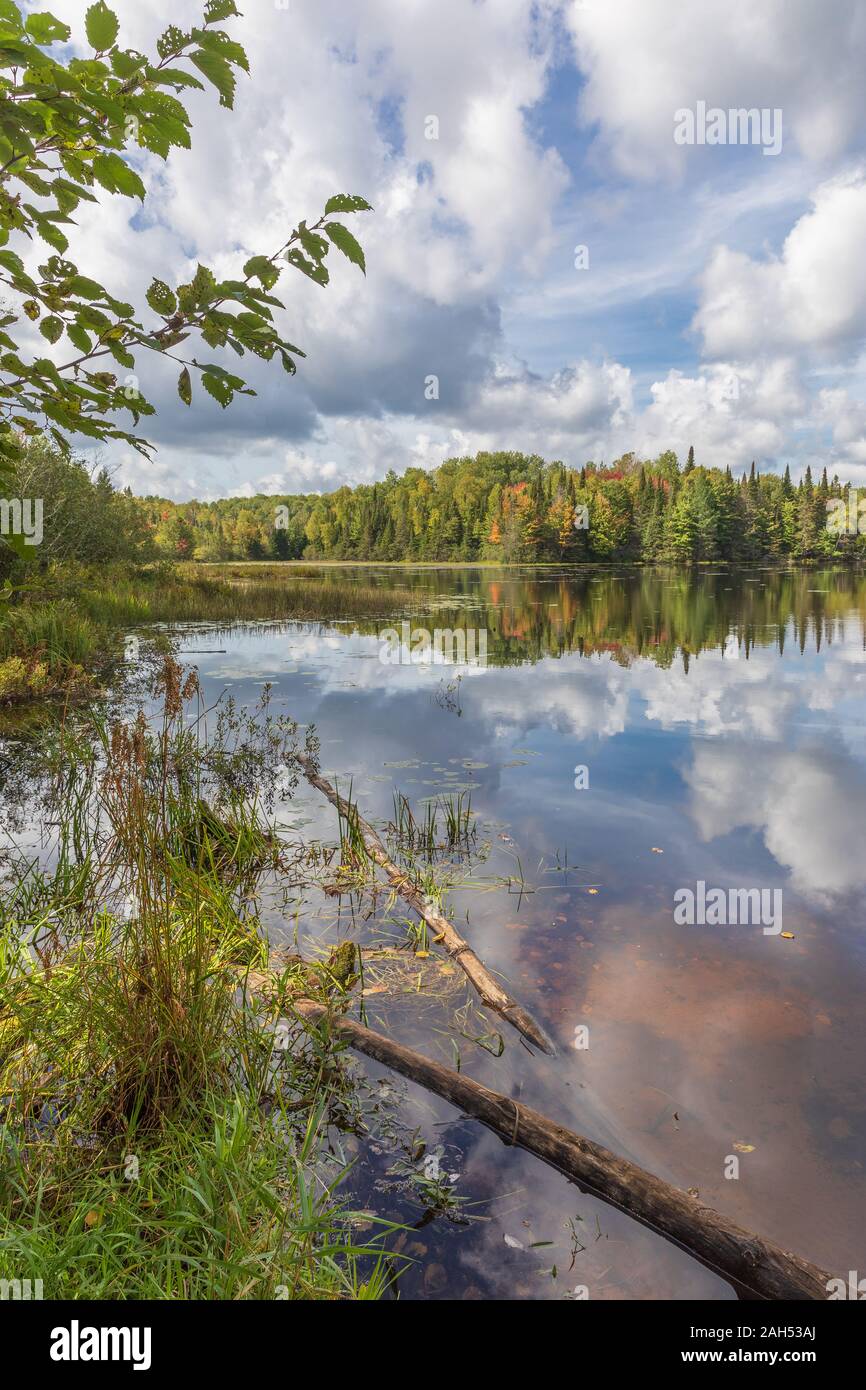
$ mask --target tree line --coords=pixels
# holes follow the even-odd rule
[[[383,481],[328,493],[235,498],[178,504],[158,497],[134,499],[159,554],[211,561],[246,559],[312,559],[531,562],[535,561],[736,562],[864,556],[866,542],[847,522],[857,503],[849,488],[824,470],[815,478],[810,465],[797,485],[785,474],[759,472],[754,463],[737,478],[728,469],[699,465],[692,449],[682,467],[672,450],[646,461],[629,454],[607,466],[590,462],[578,469],[515,452],[490,452],[448,460],[432,471],[412,467],[400,476],[391,470]],[[844,513],[845,525],[833,524]]]
[[[381,482],[319,494],[277,495],[179,503],[115,488],[106,470],[93,473],[43,438],[27,442],[6,495],[43,499],[43,537],[39,546],[12,549],[0,540],[0,578],[22,562],[43,568],[54,562],[287,560],[571,562],[750,563],[762,560],[866,559],[866,539],[857,531],[857,493],[824,470],[816,480],[810,466],[796,485],[786,473],[760,473],[754,464],[737,479],[729,470],[697,465],[692,452],[681,468],[673,451],[644,462],[629,454],[607,467],[590,463],[578,469],[513,452],[486,453],[447,461],[431,472],[414,467],[399,476],[392,471]]]

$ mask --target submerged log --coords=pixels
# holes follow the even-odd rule
[[[745,1295],[767,1300],[827,1300],[830,1274],[762,1238],[739,1227],[692,1196],[595,1143],[555,1123],[537,1111],[452,1070],[345,1017],[334,1015],[320,1004],[303,998],[293,1005],[302,1018],[316,1022],[327,1020],[331,1028],[356,1050],[397,1071],[481,1121],[509,1145],[515,1145],[542,1159],[588,1192],[620,1210],[687,1251],[714,1272],[735,1284]]]
[[[548,1055],[555,1055],[555,1046],[539,1023],[501,987],[481,960],[449,920],[429,905],[419,888],[390,858],[381,839],[375,830],[318,771],[314,763],[306,755],[297,753],[296,758],[307,780],[328,798],[344,818],[352,817],[358,827],[370,858],[385,871],[391,885],[428,925],[451,957],[467,975],[484,1004],[514,1026],[523,1036]]]

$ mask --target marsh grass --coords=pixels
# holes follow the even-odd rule
[[[470,852],[476,836],[470,792],[445,793],[423,803],[423,812],[417,817],[407,797],[398,791],[393,796],[394,816],[387,828],[400,850],[432,856],[441,853]]]
[[[332,622],[382,619],[418,605],[410,589],[343,582],[339,574],[331,576],[312,570],[264,566],[253,572],[235,566],[209,567],[207,573],[192,564],[174,565],[164,562],[149,566],[109,565],[96,568],[70,568],[35,579],[13,602],[0,606],[0,705],[19,704],[33,699],[89,696],[118,668],[124,633],[151,625],[206,621],[224,627],[233,623],[287,620]]]
[[[291,721],[272,718],[266,704],[249,716],[226,702],[209,734],[196,678],[167,658],[157,684],[164,711],[159,725],[96,722],[88,733],[64,727],[50,759],[58,831],[49,868],[21,862],[0,906],[0,1277],[43,1279],[48,1297],[109,1298],[376,1297],[389,1279],[379,1239],[356,1243],[335,1191],[344,1170],[323,1170],[318,1159],[339,1063],[320,1039],[298,1035],[293,1052],[276,1049],[272,1015],[251,1000],[244,986],[253,971],[266,969],[269,950],[254,911],[259,875],[281,852],[266,817],[273,800],[293,787],[288,767],[297,729]],[[332,971],[319,973],[321,997],[329,999],[342,987]]]

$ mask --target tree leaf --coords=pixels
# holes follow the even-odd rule
[[[258,255],[249,259],[243,267],[244,274],[247,278],[255,276],[266,289],[270,289],[279,279],[279,271],[265,255]]]
[[[371,205],[361,196],[340,194],[332,196],[326,203],[325,210],[326,215],[338,212],[348,212],[373,210]]]
[[[50,245],[62,253],[68,248],[68,240],[56,225],[44,217],[40,217],[35,220],[38,234]]]
[[[70,38],[71,28],[48,12],[40,12],[28,15],[25,24],[26,30],[39,45],[48,45],[57,41],[65,41]]]
[[[356,239],[343,224],[336,222],[330,222],[325,225],[325,230],[329,238],[350,261],[361,268],[362,273],[366,274],[366,269],[364,253],[360,245]]]
[[[187,406],[191,406],[192,396],[192,390],[190,374],[188,368],[184,367],[181,372],[178,381],[178,393],[181,399]]]
[[[221,105],[232,109],[236,82],[234,71],[228,62],[221,56],[211,51],[199,49],[191,53],[191,61],[218,90]]]
[[[98,154],[92,162],[92,171],[95,179],[108,191],[112,193],[118,192],[126,196],[138,196],[143,202],[146,190],[138,174],[115,152]]]
[[[214,374],[204,371],[201,376],[201,383],[212,397],[225,409],[233,398],[233,391],[226,381]]]
[[[42,319],[39,325],[40,332],[51,344],[56,343],[61,336],[64,330],[64,324],[62,319],[55,315],[51,315]]]
[[[219,22],[227,18],[239,16],[239,12],[233,0],[208,0],[205,6],[204,19],[207,24]]]
[[[92,350],[92,343],[90,337],[81,325],[76,323],[67,326],[67,335],[74,346],[84,353],[89,355]]]
[[[308,260],[298,248],[294,247],[285,253],[286,262],[298,269],[317,283],[323,286],[329,282],[329,272],[324,264]]]
[[[146,293],[146,299],[149,306],[157,313],[164,317],[170,317],[177,309],[177,300],[175,294],[162,280],[154,279]]]
[[[87,10],[85,23],[87,38],[92,48],[98,52],[103,52],[111,48],[115,43],[119,28],[119,22],[116,15],[108,7],[103,0],[98,0]]]
[[[249,73],[249,65],[246,53],[242,46],[228,37],[223,31],[202,30],[195,28],[191,31],[191,38],[207,51],[215,53]]]

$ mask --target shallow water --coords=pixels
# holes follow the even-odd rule
[[[557,1057],[534,1056],[505,1024],[501,1057],[471,1039],[486,1027],[473,1010],[455,1022],[454,1005],[471,999],[459,979],[443,998],[366,994],[367,1022],[530,1104],[701,1198],[738,1222],[836,1273],[863,1268],[866,1207],[863,986],[866,975],[866,780],[866,581],[840,572],[717,574],[526,569],[499,572],[467,566],[397,571],[418,595],[417,609],[358,624],[268,624],[185,630],[182,659],[198,664],[208,700],[227,688],[241,704],[253,704],[270,681],[274,708],[318,729],[323,774],[349,787],[367,818],[386,823],[398,788],[423,812],[424,797],[471,787],[480,852],[447,897],[453,921],[556,1041]],[[369,1068],[370,1077],[407,1097],[406,1109],[466,1203],[462,1221],[427,1215],[414,1189],[388,1173],[395,1157],[385,1140],[360,1149],[353,1195],[367,1210],[418,1225],[400,1244],[417,1262],[401,1276],[402,1297],[564,1298],[585,1287],[591,1299],[734,1298],[733,1287],[685,1254],[413,1086]],[[310,891],[269,917],[273,936],[329,944],[347,935],[369,943],[385,931],[382,914]],[[761,925],[677,925],[673,895],[700,882],[710,887],[780,889],[783,919],[766,932]],[[405,618],[415,628],[466,626],[487,633],[487,667],[385,663],[380,633]],[[281,812],[284,820],[312,838],[337,839],[336,814],[306,785]],[[331,572],[335,583],[390,583],[395,572],[372,566]]]
[[[323,773],[352,786],[364,814],[385,823],[395,787],[416,804],[448,788],[469,786],[487,856],[449,896],[454,921],[557,1041],[556,1058],[533,1056],[506,1026],[501,1058],[454,1032],[451,1004],[367,996],[368,1021],[403,1039],[461,1067],[700,1196],[735,1220],[834,1271],[862,1267],[866,1208],[863,986],[866,973],[866,855],[863,851],[866,742],[866,584],[841,572],[749,573],[507,571],[443,568],[399,572],[418,593],[418,610],[356,625],[263,625],[220,633],[224,654],[201,655],[199,666],[209,695],[227,687],[244,704],[270,680],[275,704],[320,732]],[[561,1298],[583,1285],[591,1298],[735,1297],[731,1286],[658,1237],[410,1086],[413,1115],[464,1199],[467,1225],[436,1216],[402,1246],[420,1260],[402,1278],[402,1296]],[[402,618],[418,626],[486,629],[488,665],[474,668],[382,662],[381,629]],[[767,933],[761,925],[676,925],[673,894],[700,881],[712,887],[781,889],[783,922]],[[299,907],[299,939],[371,938],[378,926],[312,895]],[[365,1154],[357,1186],[368,1208],[416,1223],[424,1212],[409,1192],[377,1189],[389,1155]],[[305,787],[292,804],[290,819],[334,840],[334,812]],[[387,582],[393,572],[373,567],[335,574],[333,582]],[[213,634],[188,634],[184,648],[214,646]]]

